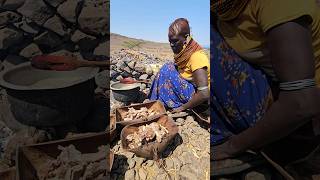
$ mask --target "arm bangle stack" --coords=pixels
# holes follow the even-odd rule
[[[316,83],[314,77],[313,79],[306,79],[294,81],[287,82],[283,82],[279,84],[279,86],[280,90],[287,91],[291,91],[304,89],[314,87],[316,86]]]

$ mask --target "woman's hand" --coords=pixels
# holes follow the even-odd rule
[[[237,153],[232,147],[229,142],[229,141],[226,142],[220,145],[214,146],[212,146],[210,151],[212,154],[210,158],[210,159],[215,161],[220,160],[226,159],[234,157]]]
[[[224,145],[223,143],[222,145],[220,145],[212,147],[210,151],[212,154],[210,158],[214,161],[227,159],[232,157],[232,155],[230,154],[228,154],[227,149]]]
[[[183,105],[179,107],[172,110],[172,113],[178,113],[183,111],[186,110]]]

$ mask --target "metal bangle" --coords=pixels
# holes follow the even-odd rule
[[[201,87],[197,87],[197,90],[201,91],[205,90],[209,88],[208,86],[203,86]]]
[[[313,79],[306,79],[294,81],[287,82],[283,82],[279,84],[279,86],[280,90],[287,91],[291,91],[304,89],[314,87],[316,86],[316,83],[314,77]]]

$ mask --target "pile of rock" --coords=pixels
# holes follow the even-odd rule
[[[115,158],[112,171],[111,172],[111,179],[138,179],[142,180],[151,179],[157,179],[161,180],[168,179],[189,179],[210,179],[210,134],[208,130],[204,129],[196,122],[192,116],[187,116],[189,117],[176,119],[176,123],[179,128],[179,133],[162,155],[163,167],[159,167],[157,162],[152,160],[148,160],[144,158],[137,157],[134,153],[128,152],[122,149],[120,140],[114,143],[111,147],[113,152],[115,152]]]
[[[0,0],[0,60],[2,61],[9,56],[18,56],[24,58],[29,58],[36,55],[49,54],[63,50],[69,52],[81,54],[83,58],[90,59],[107,59],[109,46],[109,0]]]
[[[152,54],[144,53],[146,52],[136,50],[128,49],[122,49],[121,51],[115,52],[111,54],[110,60],[112,64],[110,68],[110,80],[113,82],[119,81],[124,78],[131,77],[136,80],[148,80],[153,81],[157,73],[163,65],[170,60],[164,60],[157,57]],[[141,83],[140,90],[145,94],[149,94],[150,90],[150,84]]]
[[[112,81],[117,81],[123,78],[128,77],[132,77],[138,80],[139,79],[140,80],[153,79],[155,75],[163,64],[167,62],[169,60],[161,60],[161,59],[154,56],[155,55],[145,53],[141,51],[130,50],[126,49],[122,49],[121,51],[113,53],[110,58],[111,58],[111,62],[115,64],[111,66],[110,76]]]

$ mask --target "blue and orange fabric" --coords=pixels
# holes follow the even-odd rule
[[[179,73],[175,64],[175,63],[172,62],[164,64],[156,76],[152,84],[149,99],[152,100],[159,100],[164,104],[166,108],[177,108],[186,103],[190,100],[192,96],[195,91],[195,86],[190,82],[183,78]]]
[[[211,87],[210,91],[211,123],[211,144],[218,144],[225,140],[233,134],[237,134],[253,125],[260,120],[273,100],[271,91],[268,80],[262,71],[253,67],[240,58],[234,50],[230,48],[226,42],[222,38],[218,32],[213,29],[211,31],[211,63]]]

